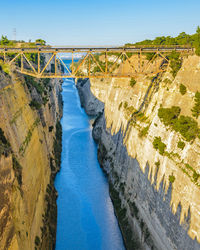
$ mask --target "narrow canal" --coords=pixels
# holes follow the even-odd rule
[[[107,181],[99,165],[97,158],[97,148],[91,134],[91,129],[90,120],[80,105],[78,94],[73,79],[66,79],[63,84],[63,91],[62,93],[64,102],[62,124],[63,132],[62,145],[63,143],[61,170],[57,175],[55,182],[55,186],[58,192],[58,197],[57,204],[58,208],[57,231],[56,250],[124,250],[123,241],[114,212],[109,194]]]

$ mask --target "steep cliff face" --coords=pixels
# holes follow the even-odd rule
[[[26,77],[14,72],[9,75],[0,70],[0,175],[0,249],[52,249],[55,243],[56,221],[56,199],[57,195],[53,185],[55,174],[59,168],[61,144],[61,129],[59,123],[62,114],[61,81],[55,80],[37,80],[30,77]]]
[[[128,79],[96,80],[91,80],[91,90],[94,95],[94,99],[98,99],[105,104],[104,112],[96,121],[94,125],[93,134],[98,143],[98,157],[101,165],[108,175],[110,186],[110,192],[125,241],[127,249],[200,249],[200,199],[200,166],[200,143],[199,134],[200,120],[194,107],[198,108],[198,95],[200,76],[199,66],[200,60],[198,56],[190,56],[183,59],[182,67],[174,79],[169,68],[166,73],[150,78],[141,76],[137,78],[135,86],[131,87]],[[85,85],[90,85],[89,81],[81,85],[79,80],[77,84],[80,93],[88,89]],[[173,106],[176,106],[177,114],[173,113]],[[181,85],[186,86],[186,91],[182,91],[182,89]],[[88,106],[86,98],[83,106]],[[86,93],[81,95],[87,97]]]

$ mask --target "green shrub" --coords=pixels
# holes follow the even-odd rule
[[[171,108],[159,108],[158,112],[158,116],[161,120],[166,126],[169,125],[173,125],[177,119],[179,115],[181,110],[180,107],[176,106],[172,106]]]
[[[156,161],[158,162],[155,162],[156,167],[159,168],[160,164],[160,160]]]
[[[197,56],[200,56],[200,42],[199,44],[195,46],[195,52]]]
[[[120,110],[122,106],[122,102],[121,102],[118,107],[118,110]]]
[[[200,177],[200,173],[199,175],[195,170],[193,173],[193,178],[195,182],[197,182],[199,177]]]
[[[136,80],[133,78],[131,78],[130,83],[131,88],[132,87],[136,84]]]
[[[166,144],[161,141],[161,137],[155,137],[153,143],[153,147],[156,149],[158,149],[160,154],[163,155],[165,151],[166,145]]]
[[[171,84],[173,82],[168,78],[166,78],[163,82],[166,84]]]
[[[175,176],[173,174],[169,176],[169,180],[171,184],[172,183],[175,181]]]
[[[56,167],[59,167],[61,162],[61,158],[62,144],[62,127],[60,122],[58,121],[57,120],[56,127],[56,132],[53,146],[54,150],[54,155],[55,159]]]
[[[4,63],[4,62],[0,60],[0,70],[4,71],[8,76],[10,73],[10,65],[6,63]]]
[[[44,92],[44,88],[41,84],[41,83],[36,82],[34,78],[30,76],[25,76],[25,81],[29,89],[31,86],[35,88],[39,95],[40,93],[40,95]]]
[[[192,110],[192,114],[195,118],[199,118],[198,117],[200,114],[200,92],[197,91],[195,94],[195,104]]]
[[[145,115],[143,112],[137,112],[135,115],[135,116],[137,119],[138,120],[141,122],[144,122],[149,118],[146,116]]]
[[[198,127],[198,123],[191,117],[187,116],[183,116],[183,115],[179,117],[180,111],[182,110],[178,107],[174,106],[171,108],[159,108],[158,113],[158,115],[161,120],[166,126],[168,125],[172,127],[175,131],[180,133],[185,139],[186,141],[190,141],[194,139],[198,136],[199,138],[200,134],[200,130]]]
[[[10,144],[6,138],[2,129],[0,127],[0,157],[2,153],[3,154],[7,155],[11,150],[10,145]]]
[[[35,245],[38,246],[40,245],[40,239],[37,235],[35,238]]]
[[[52,132],[54,128],[54,126],[49,126],[49,132]]]
[[[124,105],[125,110],[128,106],[128,105],[127,101],[125,101],[123,107]]]
[[[9,40],[8,40],[7,36],[4,36],[2,35],[0,44],[3,45],[8,45],[9,44]]]
[[[198,127],[198,123],[192,118],[188,116],[180,116],[180,118],[176,120],[176,121],[173,126],[173,127],[175,131],[180,133],[186,140],[186,141],[190,141],[195,139],[196,137],[200,135],[200,129]]]
[[[43,104],[44,105],[46,105],[49,100],[50,99],[46,96],[44,96],[43,98],[42,96]]]
[[[6,138],[2,129],[0,127],[0,141],[4,144],[8,144],[8,142]]]
[[[38,111],[41,107],[41,104],[38,102],[34,100],[32,100],[29,104],[29,106],[33,109],[37,109]]]
[[[180,88],[180,92],[183,96],[187,91],[187,90],[185,86],[186,85],[181,84],[180,85],[179,90]]]
[[[15,178],[16,177],[18,182],[21,187],[22,183],[22,167],[17,160],[15,156],[13,156],[13,169],[15,174]]]
[[[147,135],[149,128],[149,126],[145,127],[139,132],[139,137],[143,137]]]
[[[179,148],[183,150],[185,146],[185,143],[183,141],[179,141],[177,145],[178,147]]]
[[[146,56],[146,60],[150,61],[154,58],[153,57],[156,58],[155,53],[154,52],[152,53],[147,53]],[[155,57],[154,57],[154,56],[155,56]]]
[[[176,52],[177,51],[172,51],[168,57],[170,61],[171,72],[174,78],[176,76],[181,67],[182,63],[181,59],[178,57],[180,57],[180,53]]]
[[[35,41],[36,43],[40,43],[42,45],[46,45],[46,41],[42,39],[36,39]]]

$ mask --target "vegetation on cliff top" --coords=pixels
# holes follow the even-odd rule
[[[3,46],[15,46],[17,45],[15,44],[20,45],[23,47],[26,46],[24,47],[30,46],[28,47],[33,47],[33,46],[35,47],[37,45],[41,45],[45,46],[46,45],[46,41],[42,39],[36,39],[35,42],[31,42],[31,40],[28,41],[30,42],[26,42],[22,40],[9,40],[7,37],[7,36],[2,35],[0,41],[0,45]]]
[[[195,47],[196,51],[196,54],[200,56],[200,27],[198,26],[196,30],[196,33],[191,35],[184,33],[186,32],[182,32],[176,37],[166,36],[156,37],[155,39],[151,40],[147,39],[140,42],[138,42],[134,44],[129,43],[124,46],[139,45],[148,45],[152,46],[163,45],[183,45]]]

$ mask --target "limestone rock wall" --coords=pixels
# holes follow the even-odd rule
[[[9,76],[0,70],[0,127],[3,132],[2,138],[6,137],[7,143],[3,143],[0,137],[0,249],[24,250],[41,249],[53,249],[55,243],[56,221],[56,192],[53,185],[55,174],[59,167],[55,159],[55,154],[56,128],[58,128],[58,122],[62,115],[61,81],[55,80],[42,81],[30,78],[27,78],[13,71]]]
[[[200,73],[199,68],[200,58],[196,56],[190,56],[183,59],[183,64],[175,79],[171,75],[169,67],[166,73],[150,78],[142,76],[136,79],[136,85],[132,88],[128,79],[93,80],[84,84],[83,93],[90,87],[95,99],[94,106],[97,98],[105,105],[104,112],[96,121],[94,125],[93,134],[98,143],[98,157],[101,165],[108,175],[111,195],[126,244],[127,249],[200,249],[200,187],[199,179],[200,169],[200,140],[197,135],[194,141],[187,142],[180,133],[176,132],[169,126],[165,126],[158,116],[159,107],[170,108],[175,105],[181,108],[181,115],[193,117],[191,111],[194,106],[195,92],[199,91]],[[162,142],[166,144],[165,154],[161,154],[153,145],[155,137],[161,137]],[[183,96],[180,92],[180,84],[184,84],[188,90]],[[180,149],[177,145],[180,140],[185,142],[185,149]],[[85,92],[84,106],[87,112],[87,95]],[[200,128],[200,118],[195,120]],[[81,89],[81,84],[77,83],[78,88]],[[97,105],[97,113],[99,113],[99,105]]]

